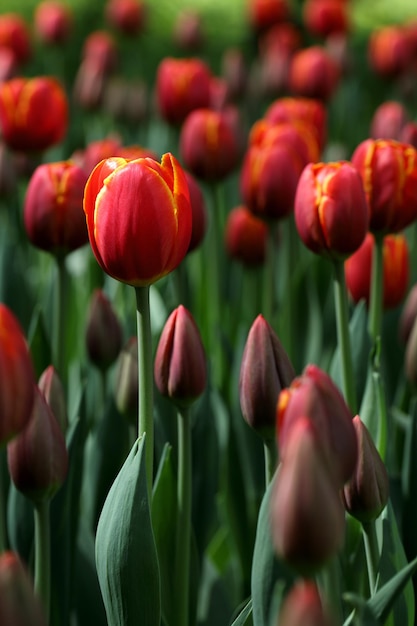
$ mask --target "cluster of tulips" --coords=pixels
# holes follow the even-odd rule
[[[198,10],[179,12],[172,32],[172,54],[158,59],[149,85],[140,74],[135,45],[147,34],[154,7],[139,0],[109,0],[103,4],[100,27],[87,33],[75,71],[65,71],[64,58],[76,30],[76,14],[64,0],[42,0],[28,20],[14,12],[0,15],[0,623],[10,626],[212,626],[414,626],[417,559],[417,282],[417,123],[411,115],[417,63],[417,23],[400,23],[357,35],[349,0],[251,0],[243,5],[245,32],[240,46],[225,46],[219,71],[205,55],[209,30]],[[337,96],[351,78],[356,62],[385,94],[366,119],[337,138],[332,135],[341,103]],[[120,41],[127,47],[133,80],[122,72]],[[43,74],[29,70],[50,59],[54,68]],[[355,36],[366,41],[366,58],[354,49]],[[357,90],[356,113],[367,99]]]

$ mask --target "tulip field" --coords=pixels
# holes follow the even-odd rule
[[[415,626],[417,579],[417,11],[414,1],[286,0],[183,1],[113,0],[86,3],[82,0],[13,0],[0,6],[0,593],[0,626]]]

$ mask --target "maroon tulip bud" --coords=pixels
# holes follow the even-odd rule
[[[10,475],[16,488],[35,503],[51,499],[62,485],[66,478],[68,467],[68,456],[64,436],[58,423],[39,388],[35,386],[35,400],[30,420],[26,428],[14,439],[8,445],[8,462]]]
[[[73,99],[79,106],[87,110],[95,110],[99,109],[103,102],[106,84],[106,73],[99,64],[87,58],[81,62],[74,81],[73,88]]]
[[[336,554],[343,544],[345,524],[345,514],[343,504],[338,489],[338,484],[332,467],[328,464],[320,442],[318,428],[306,417],[300,417],[291,432],[287,444],[286,453],[276,476],[271,497],[271,526],[273,543],[278,554],[302,575],[310,575],[323,566],[332,557]]]
[[[33,589],[33,582],[27,570],[16,553],[8,551],[0,555],[0,623],[6,626],[46,626],[47,622],[42,609],[41,604]]]
[[[319,46],[313,46],[301,49],[294,54],[291,61],[288,80],[290,91],[296,95],[309,98],[316,98],[326,102],[332,97],[339,83],[341,70],[338,64],[325,49]]]
[[[61,381],[56,370],[53,365],[49,365],[42,373],[38,383],[39,390],[42,392],[47,403],[51,409],[60,426],[63,433],[66,432],[68,425],[68,419],[64,389]]]
[[[192,403],[204,392],[206,385],[206,359],[199,331],[191,314],[186,308],[180,305],[170,315],[162,331],[155,357],[154,374],[156,384],[161,394],[168,397],[176,404],[181,407],[187,407]]]
[[[243,416],[247,423],[266,439],[274,438],[277,399],[281,390],[289,386],[295,377],[294,369],[280,341],[272,328],[262,315],[258,315],[251,327],[247,339],[242,357],[239,384],[240,403]]]
[[[399,141],[411,145],[415,148],[417,148],[417,122],[411,121],[405,124],[401,130],[399,138]]]
[[[137,422],[138,408],[138,345],[136,336],[132,336],[128,341],[120,353],[116,369],[114,391],[115,401],[118,411],[134,424]]]
[[[225,236],[225,244],[229,255],[240,262],[249,267],[255,267],[263,264],[265,260],[268,230],[268,226],[266,222],[255,216],[246,206],[238,206],[231,210],[227,218]]]
[[[343,495],[346,510],[354,517],[362,522],[368,522],[377,519],[386,505],[389,497],[389,484],[388,473],[370,434],[366,426],[357,414],[353,420],[353,424],[357,435],[358,443],[358,457],[355,470],[352,477],[344,486]]]
[[[189,191],[192,214],[192,230],[190,242],[188,249],[187,254],[199,247],[203,240],[207,229],[207,214],[204,196],[199,184],[197,181],[189,172],[185,171]]]
[[[87,317],[86,330],[86,346],[88,355],[93,364],[103,371],[110,367],[118,356],[122,346],[122,327],[114,309],[110,301],[102,290],[96,289],[92,295]]]
[[[323,605],[317,585],[313,581],[303,580],[296,582],[287,595],[284,600],[279,615],[279,626],[335,626],[336,622]]]

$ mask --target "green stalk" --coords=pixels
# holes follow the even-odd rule
[[[35,561],[34,584],[35,591],[42,602],[46,619],[49,623],[50,605],[50,578],[51,569],[50,526],[50,501],[46,500],[35,504],[34,509],[35,531]]]
[[[189,626],[189,600],[190,576],[191,528],[192,459],[190,414],[189,409],[180,409],[177,416],[178,436],[178,466],[177,499],[178,512],[176,530],[176,581],[177,585],[176,602],[176,626]]]
[[[378,573],[380,557],[378,542],[376,531],[375,522],[371,521],[362,524],[368,573],[370,592],[371,597],[375,594],[376,588],[377,573]]]
[[[276,445],[274,440],[264,440],[264,448],[265,470],[265,486],[266,490],[270,483],[275,471],[276,463]]]
[[[324,605],[328,605],[335,619],[335,623],[339,624],[343,624],[341,600],[340,577],[340,571],[338,557],[335,555],[323,570],[320,575],[321,583],[322,600]]]
[[[342,369],[343,389],[346,401],[354,416],[357,414],[357,402],[352,360],[349,327],[347,294],[343,261],[337,259],[334,263],[334,291],[336,314],[338,344],[340,352],[340,356]]]
[[[212,200],[211,221],[207,238],[206,257],[209,292],[209,300],[207,303],[208,325],[209,351],[212,356],[212,378],[216,386],[221,389],[223,381],[223,357],[221,347],[220,333],[221,315],[221,269],[220,256],[222,236],[222,222],[220,213],[221,208],[218,204],[218,195],[216,185],[212,189]]]
[[[275,283],[274,278],[276,270],[277,249],[276,238],[278,225],[276,221],[270,221],[268,224],[268,228],[266,250],[266,258],[264,268],[262,298],[262,313],[266,320],[271,324],[273,323],[273,318],[275,306]]]
[[[65,257],[57,257],[56,262],[57,271],[56,282],[54,293],[53,330],[53,361],[57,371],[65,387],[67,380],[65,345],[66,316],[67,304],[68,276],[65,263]]]
[[[375,235],[375,242],[372,261],[371,286],[369,313],[369,333],[374,343],[381,334],[383,303],[383,235]]]
[[[136,299],[137,317],[138,353],[138,393],[139,397],[138,420],[138,435],[139,437],[146,433],[145,448],[145,461],[147,477],[148,497],[151,498],[153,477],[154,435],[153,412],[153,379],[152,356],[151,327],[150,316],[149,285],[135,288]]]

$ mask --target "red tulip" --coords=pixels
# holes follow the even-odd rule
[[[249,267],[261,265],[265,261],[266,253],[268,227],[266,222],[257,217],[246,207],[242,205],[231,210],[227,218],[225,234],[225,244],[229,256],[239,261]]]
[[[106,19],[111,26],[124,34],[130,36],[135,36],[140,33],[143,28],[145,19],[145,5],[139,0],[108,0],[105,9]]]
[[[312,46],[295,52],[290,65],[288,82],[290,91],[296,95],[309,98],[316,98],[325,102],[329,100],[333,95],[339,83],[340,75],[340,68],[338,64],[325,49],[319,46]]]
[[[102,290],[96,289],[92,295],[87,316],[86,329],[85,335],[87,352],[90,359],[97,367],[104,371],[115,361],[119,354],[122,347],[123,332],[121,324],[113,307],[110,300]]]
[[[84,205],[90,242],[94,254],[101,268],[114,278],[137,287],[151,284],[176,268],[186,254],[191,236],[192,218],[188,187],[184,172],[175,158],[170,153],[163,155],[161,163],[149,158],[144,158],[128,161],[119,157],[105,160],[98,164],[89,177],[85,188]]]
[[[370,136],[375,139],[390,139],[401,140],[402,131],[409,119],[409,117],[404,105],[399,102],[393,101],[387,101],[379,105],[375,111],[371,121]]]
[[[67,41],[71,33],[73,25],[73,16],[68,6],[57,0],[44,0],[38,4],[34,14],[34,26],[39,38],[46,44],[61,44]]]
[[[273,25],[286,19],[289,15],[289,6],[287,0],[248,0],[248,14],[249,23],[255,31],[265,30]]]
[[[308,0],[304,3],[303,10],[303,17],[306,28],[312,34],[316,36],[325,37],[335,34],[346,33],[349,29],[349,20],[347,4],[338,0]]]
[[[307,580],[298,580],[285,597],[282,604],[279,615],[279,626],[335,626],[336,622],[323,604],[317,585],[313,581]]]
[[[95,67],[99,69],[106,75],[114,71],[118,63],[118,52],[116,43],[111,34],[103,30],[98,30],[90,33],[87,37],[83,45],[82,56],[83,61],[89,61]]]
[[[317,139],[320,151],[323,149],[326,139],[326,132],[327,116],[326,109],[322,101],[313,98],[293,97],[284,97],[276,100],[270,105],[265,114],[265,119],[274,124],[285,122],[301,121],[305,124],[309,124]]]
[[[88,177],[96,165],[104,159],[114,156],[120,156],[126,158],[123,154],[119,154],[119,151],[122,147],[120,138],[117,136],[108,136],[106,138],[90,142],[84,150],[77,151],[72,157],[72,158],[86,173]]]
[[[19,65],[28,61],[32,52],[29,31],[27,24],[24,21],[21,16],[16,13],[4,13],[0,15],[0,46],[8,48],[12,50]]]
[[[179,12],[174,26],[173,37],[175,43],[182,50],[190,52],[199,50],[203,45],[205,38],[202,18],[199,12],[191,9],[184,9]]]
[[[400,75],[409,69],[415,52],[413,40],[407,28],[400,25],[389,25],[374,31],[369,38],[368,54],[369,62],[373,70],[382,76],[388,77],[392,77]]]
[[[43,611],[41,603],[34,591],[34,583],[28,571],[22,562],[18,554],[7,550],[0,555],[0,623],[9,626],[47,626],[47,621]]]

